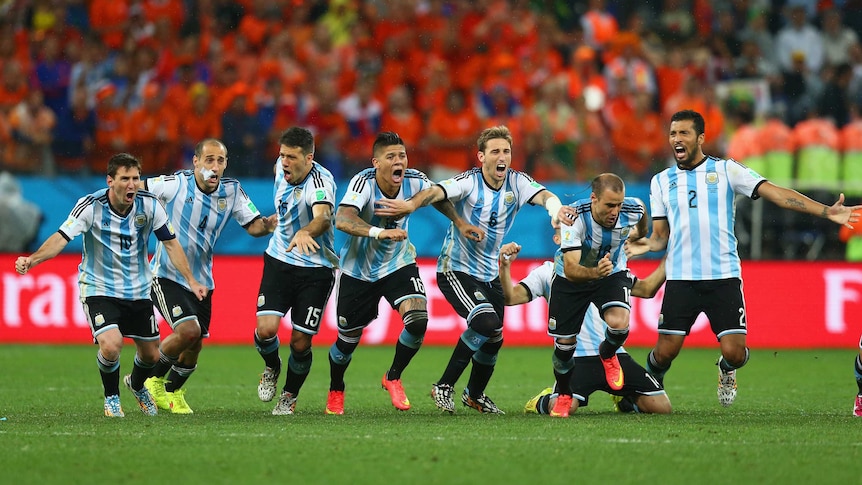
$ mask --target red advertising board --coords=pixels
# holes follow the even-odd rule
[[[743,269],[749,328],[748,341],[751,347],[789,348],[856,347],[862,331],[862,266],[839,262],[818,263],[796,262],[743,262]],[[27,276],[14,273],[14,255],[0,255],[0,343],[92,343],[90,331],[78,300],[77,271],[80,255],[61,255],[35,268]],[[263,258],[256,256],[217,256],[215,266],[216,289],[210,343],[251,344],[255,323],[255,307]],[[453,345],[465,325],[464,321],[454,313],[436,286],[435,260],[421,259],[419,268],[428,293],[429,324],[425,342],[432,345]],[[506,345],[550,345],[550,339],[546,334],[547,309],[544,299],[525,305],[507,308],[504,324]],[[655,343],[656,325],[664,289],[652,300],[634,299],[628,346],[648,346]],[[395,344],[402,327],[400,318],[382,300],[379,318],[366,329],[362,339],[365,344]],[[715,346],[715,338],[705,317],[701,316],[687,340],[686,346]],[[336,335],[335,296],[326,309],[321,330],[315,341],[325,345],[334,341]],[[516,281],[542,262],[536,260],[517,260],[512,269]],[[656,261],[631,261],[634,273],[645,276],[657,265]],[[289,319],[284,319],[285,331],[289,328]],[[170,331],[162,321],[162,333]]]

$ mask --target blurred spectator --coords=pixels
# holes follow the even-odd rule
[[[692,37],[695,32],[695,22],[693,14],[686,4],[681,0],[664,0],[658,23],[658,27],[662,36],[667,42],[674,43],[684,42]]]
[[[783,120],[783,115],[779,112],[774,110],[767,113],[765,122],[759,131],[759,139],[766,168],[761,174],[777,185],[792,186],[794,179],[794,159],[796,148],[796,142],[792,131]]]
[[[81,89],[85,91],[89,100],[93,102],[96,91],[108,77],[111,70],[111,64],[106,61],[106,50],[104,45],[98,37],[93,35],[89,35],[84,38],[81,50],[80,59],[71,66],[69,90],[69,98],[74,97],[77,90]],[[100,169],[104,172],[104,166]]]
[[[800,5],[792,5],[788,7],[789,13],[789,24],[778,32],[776,39],[776,51],[779,64],[784,71],[791,71],[797,69],[797,60],[802,58],[808,71],[817,73],[824,63],[823,42],[821,35],[817,28],[810,24],[807,19],[805,7]]]
[[[89,13],[90,26],[93,32],[99,35],[105,45],[112,49],[119,49],[123,41],[124,34],[128,25],[130,10],[130,5],[128,0],[92,0],[90,4]]]
[[[753,12],[746,26],[740,34],[740,40],[754,42],[757,46],[759,51],[764,58],[769,60],[778,69],[777,62],[775,56],[775,38],[768,28],[768,13],[763,11]]]
[[[17,105],[25,100],[30,90],[27,84],[26,76],[22,69],[20,64],[14,59],[3,64],[0,82],[0,107],[11,108]]]
[[[612,60],[605,67],[604,74],[608,84],[610,96],[616,95],[613,88],[615,79],[626,78],[630,87],[635,91],[642,91],[651,94],[655,94],[656,88],[653,70],[650,64],[642,56],[640,39],[636,34],[629,32],[623,32],[617,36],[611,47]]]
[[[43,218],[41,211],[37,205],[24,199],[21,192],[20,185],[10,173],[4,171],[0,173],[0,252],[13,253],[22,253],[31,250]]]
[[[71,106],[59,113],[52,146],[58,171],[66,173],[81,173],[85,168],[93,148],[96,126],[96,118],[94,112],[89,106],[85,91],[79,90],[71,100]]]
[[[232,161],[231,170],[238,176],[271,176],[274,160],[261,158],[261,149],[265,136],[258,124],[256,116],[248,111],[248,102],[249,90],[244,84],[238,84],[227,94],[229,103],[227,109],[221,117],[222,133],[222,140],[227,148]]]
[[[140,107],[131,111],[125,124],[129,146],[129,152],[140,159],[144,168],[144,172],[148,174],[160,174],[173,172],[179,165],[179,114],[170,106],[164,104],[160,87],[153,83],[145,86],[142,93],[142,103]]]
[[[793,66],[791,70],[782,72],[783,81],[780,92],[775,93],[781,102],[785,103],[787,107],[786,119],[792,125],[805,118],[805,113],[814,107],[823,87],[822,81],[817,72],[812,72],[805,61],[805,55],[797,51],[793,56]]]
[[[38,172],[46,176],[53,176],[55,172],[53,155],[50,149],[53,136],[53,130],[56,124],[56,115],[44,104],[42,92],[38,90],[32,90],[23,101],[14,107],[10,114],[10,126],[12,130],[13,146],[13,155],[9,166],[13,171],[34,173]]]
[[[619,30],[619,26],[615,17],[607,11],[605,0],[589,0],[587,10],[581,17],[581,25],[584,35],[584,39],[587,45],[595,49],[602,49],[615,37]]]
[[[211,102],[209,91],[205,84],[200,81],[191,86],[187,94],[189,98],[188,104],[190,108],[184,112],[179,122],[181,160],[187,161],[192,159],[196,145],[202,140],[209,138],[222,139],[222,126],[220,114],[216,112]]]
[[[482,126],[481,122],[475,112],[467,103],[464,92],[455,88],[448,93],[445,103],[432,110],[429,117],[426,140],[428,148],[429,164],[428,176],[435,181],[444,180],[464,171],[473,166],[478,149],[476,145],[476,137]]]
[[[375,81],[370,78],[360,78],[356,83],[354,91],[341,98],[338,103],[338,111],[343,117],[349,127],[349,139],[345,141],[343,148],[347,162],[358,166],[364,165],[368,155],[368,147],[372,145],[376,135],[380,130],[383,109],[383,105],[375,95]]]
[[[812,107],[807,113],[807,118],[797,123],[793,129],[794,143],[796,147],[797,165],[796,186],[803,189],[808,188],[828,190],[838,190],[840,183],[840,173],[839,133],[834,124],[830,119],[820,117],[816,108]]]
[[[381,131],[392,131],[398,133],[409,149],[411,154],[410,166],[427,172],[427,154],[425,150],[425,126],[420,116],[413,108],[412,98],[406,86],[402,85],[394,89],[388,97],[388,102],[381,121]]]
[[[53,35],[48,35],[41,44],[40,55],[35,67],[35,76],[38,83],[36,87],[42,91],[45,104],[58,115],[67,109],[70,97],[68,92],[71,76],[71,65],[66,59],[61,57],[61,46],[57,37]]]
[[[579,117],[567,96],[567,81],[565,77],[555,77],[541,87],[538,98],[529,112],[529,117],[534,118],[537,125],[536,136],[537,134],[536,147],[539,152],[545,154],[544,159],[538,164],[539,171],[532,170],[535,178],[546,180],[565,180],[573,178],[577,147],[581,142],[580,121]]]
[[[648,183],[653,175],[659,170],[659,162],[667,149],[666,132],[666,124],[657,113],[652,110],[652,97],[647,93],[642,92],[634,95],[634,108],[631,114],[622,118],[618,124],[611,132],[611,138],[616,155],[622,163],[623,170],[614,171],[625,179]]]
[[[849,196],[862,196],[862,107],[858,104],[850,104],[851,120],[840,130],[840,145],[842,153],[842,187],[845,193]],[[862,228],[862,223],[856,226]]]
[[[89,160],[88,166],[91,173],[98,174],[105,172],[109,158],[119,152],[128,151],[128,142],[126,124],[127,116],[125,110],[117,104],[117,89],[113,84],[103,83],[95,93],[95,118],[96,126],[94,147]]]
[[[838,129],[842,128],[849,120],[849,106],[850,102],[848,94],[851,80],[853,75],[851,65],[843,63],[833,67],[824,68],[824,74],[828,76],[822,92],[818,100],[818,112],[831,119]]]
[[[839,11],[831,9],[822,13],[822,35],[821,33],[826,64],[832,66],[837,66],[844,63],[848,63],[850,59],[848,53],[851,46],[858,43],[859,39],[858,34],[843,24]]]
[[[334,81],[329,80],[317,86],[317,96],[318,104],[316,108],[308,113],[307,122],[309,128],[315,135],[315,160],[321,163],[337,178],[353,176],[345,170],[344,155],[340,147],[349,136],[349,129],[345,120],[338,110],[338,94]]]
[[[733,128],[727,145],[726,156],[739,162],[763,176],[769,178],[767,167],[763,153],[763,146],[761,142],[761,131],[754,123],[754,109],[752,103],[748,100],[738,101],[730,116]]]

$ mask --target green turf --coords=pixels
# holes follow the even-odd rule
[[[567,420],[522,414],[524,401],[552,382],[549,349],[504,348],[488,393],[507,414],[503,416],[483,416],[458,404],[456,415],[438,413],[427,393],[451,354],[448,348],[424,347],[404,376],[405,387],[414,409],[400,413],[391,406],[378,381],[391,359],[391,347],[359,347],[347,375],[346,415],[323,415],[329,368],[323,346],[316,352],[314,365],[293,416],[271,416],[272,403],[260,403],[255,393],[262,362],[251,345],[244,347],[206,347],[198,369],[187,386],[187,399],[195,415],[144,417],[127,391],[121,392],[126,419],[103,418],[101,390],[93,346],[0,346],[0,429],[0,483],[98,483],[102,484],[155,483],[372,483],[399,484],[692,483],[860,483],[862,475],[862,420],[850,416],[856,388],[852,369],[853,350],[773,351],[753,349],[751,362],[739,374],[739,395],[733,408],[722,408],[716,400],[716,350],[684,349],[665,380],[675,410],[672,416],[623,415],[612,413],[609,396],[597,392],[589,405]],[[133,349],[128,345],[122,358],[123,372],[130,371]],[[633,355],[642,362],[647,351],[635,348]]]

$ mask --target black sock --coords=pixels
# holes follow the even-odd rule
[[[858,390],[858,394],[862,396],[862,360],[860,360],[860,356],[857,354],[855,361],[855,366],[854,364],[855,370],[856,379]]]
[[[144,381],[150,376],[155,364],[147,364],[141,361],[136,353],[134,360],[133,369],[130,378],[130,384],[133,390],[140,391],[144,386]]]
[[[387,379],[392,380],[400,379],[403,371],[418,352],[419,348],[412,348],[405,345],[399,341],[396,344],[395,353],[392,364],[387,374]]]
[[[629,327],[622,329],[614,329],[608,326],[605,331],[605,339],[601,342],[599,350],[602,359],[610,359],[616,352],[625,342],[629,334]]]
[[[168,356],[160,351],[160,356],[159,360],[156,364],[152,371],[151,376],[158,377],[160,378],[165,376],[169,371],[173,365],[177,362],[177,357]]]
[[[469,348],[465,342],[460,337],[441,378],[438,380],[438,384],[445,384],[453,386],[461,376],[466,368],[475,352]]]
[[[171,369],[167,375],[165,386],[165,390],[168,392],[173,392],[180,388],[184,385],[196,368],[196,366],[188,367],[182,364],[178,363],[171,367]]]
[[[294,396],[298,395],[299,391],[307,378],[311,368],[313,359],[313,354],[310,347],[304,352],[298,353],[291,350],[291,354],[288,360],[287,376],[283,391],[289,392]]]
[[[104,358],[100,351],[97,354],[97,364],[100,371],[100,375],[103,385],[105,398],[112,395],[119,395],[120,368],[119,361],[110,361]]]
[[[254,332],[254,342],[257,349],[264,361],[266,366],[272,369],[277,375],[280,371],[281,367],[281,360],[279,354],[279,343],[277,335],[265,340],[260,339],[256,331]]]
[[[360,337],[346,337],[340,334],[335,343],[330,349],[329,357],[330,367],[330,391],[344,391],[345,387],[344,376],[349,365],[352,355],[359,343]]]

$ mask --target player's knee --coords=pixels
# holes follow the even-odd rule
[[[637,410],[642,413],[657,414],[671,414],[672,408],[670,401],[666,394],[655,396],[639,396],[635,401],[635,405],[637,406]]]
[[[735,347],[728,349],[722,348],[722,356],[726,362],[735,368],[741,368],[748,362],[750,354],[749,349],[743,346],[744,347]]]
[[[187,346],[192,344],[201,337],[201,328],[197,319],[196,318],[192,318],[181,323],[175,327],[174,331]]]
[[[491,305],[486,305],[475,308],[474,312],[468,319],[468,326],[478,334],[489,338],[497,334],[502,327],[502,323],[496,312]]]
[[[629,327],[630,312],[623,307],[616,306],[607,309],[602,316],[609,327],[620,330]]]
[[[411,310],[404,313],[403,318],[402,318],[405,330],[410,334],[414,336],[420,337],[424,336],[427,330],[428,318],[428,314],[427,310]]]

